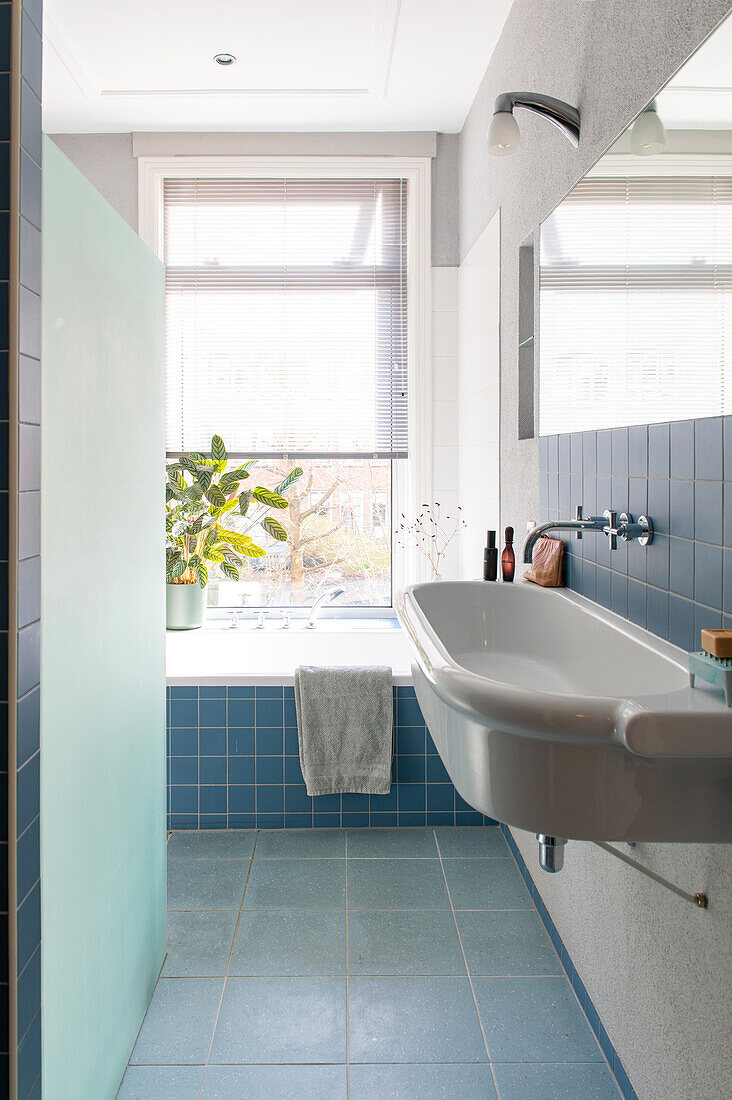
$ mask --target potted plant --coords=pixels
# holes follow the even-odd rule
[[[212,437],[210,458],[196,452],[181,456],[166,464],[166,616],[168,629],[193,629],[201,626],[205,609],[205,591],[211,565],[218,565],[228,578],[237,581],[245,559],[266,557],[267,550],[256,542],[250,533],[256,527],[261,528],[277,541],[287,541],[287,531],[270,512],[288,508],[285,491],[302,476],[303,470],[296,466],[273,490],[259,485],[251,489],[242,488],[257,460],[251,460],[229,470],[226,448],[220,436]],[[234,514],[237,518],[237,530],[232,525]]]

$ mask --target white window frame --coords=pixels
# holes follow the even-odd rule
[[[428,579],[426,564],[416,549],[398,547],[396,537],[400,515],[415,516],[422,502],[432,500],[432,462],[431,273],[431,157],[306,156],[215,156],[138,157],[138,229],[140,237],[162,261],[163,255],[163,186],[165,178],[186,178],[195,175],[211,178],[270,178],[280,176],[294,178],[397,178],[407,181],[408,365],[408,416],[409,460],[393,459],[392,516],[392,596],[407,584]],[[394,614],[394,601],[391,608],[333,608],[328,611],[338,617],[386,617]]]

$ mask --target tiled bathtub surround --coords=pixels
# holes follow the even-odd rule
[[[170,829],[358,827],[371,826],[478,825],[495,823],[470,807],[455,790],[428,733],[412,687],[394,687],[394,755],[392,792],[383,796],[349,794],[309,797],[301,774],[293,687],[175,686],[168,688],[168,753],[169,825]]]
[[[732,416],[545,437],[540,440],[540,487],[542,520],[572,517],[578,504],[583,505],[585,515],[600,514],[607,508],[630,512],[635,520],[641,513],[651,516],[656,532],[650,547],[619,541],[617,550],[611,551],[605,534],[588,532],[582,540],[567,538],[567,585],[574,590],[685,649],[698,648],[701,627],[732,626]]]

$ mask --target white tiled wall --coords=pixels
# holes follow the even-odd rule
[[[486,528],[497,529],[497,543],[501,544],[499,504],[500,264],[500,238],[499,215],[495,214],[458,269],[459,334],[457,384],[457,455],[459,496],[467,526],[460,539],[458,569],[463,580],[482,576],[482,563]]]
[[[433,500],[440,503],[441,514],[452,517],[448,526],[456,516],[459,502],[458,485],[458,267],[434,267],[432,271],[432,371],[433,378],[432,409],[432,463]],[[458,575],[458,541],[454,540],[449,549],[442,572],[443,577],[455,579]]]

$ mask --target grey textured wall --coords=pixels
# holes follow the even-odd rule
[[[460,254],[464,257],[497,208],[501,208],[501,518],[522,533],[527,520],[539,516],[538,449],[534,440],[517,440],[518,253],[520,244],[582,176],[732,7],[730,0],[648,0],[643,5],[620,0],[569,4],[564,0],[516,0],[459,139]],[[686,1100],[695,1094],[713,1100],[727,1098],[732,1069],[728,1032],[732,1006],[732,936],[732,850],[727,846],[639,845],[633,855],[688,890],[707,890],[711,909],[700,912],[588,844],[569,844],[564,872],[554,878],[538,870],[535,838],[517,832],[517,840],[551,914],[642,1100]],[[514,158],[490,158],[484,141],[496,94],[504,90],[540,90],[578,104],[582,112],[582,141],[577,152],[554,129],[536,117],[521,112],[522,150]]]
[[[52,139],[118,213],[137,231],[138,223],[138,190],[137,161],[133,158],[132,134],[51,134]],[[454,134],[437,134],[437,155],[433,161],[432,184],[432,266],[456,266],[459,262],[458,231],[458,137]]]
[[[437,134],[437,155],[433,161],[432,182],[432,223],[431,227],[432,265],[436,267],[443,266],[456,266],[460,263],[459,244],[458,198],[458,134]]]
[[[538,454],[534,440],[518,441],[517,385],[518,246],[622,132],[626,126],[732,8],[731,0],[647,0],[642,4],[608,0],[595,4],[557,0],[516,0],[459,138],[459,199],[460,255],[463,259],[498,207],[501,211],[502,257],[502,366],[501,427],[502,523],[510,523],[522,534],[527,520],[538,516]],[[557,130],[536,116],[519,111],[523,145],[517,156],[495,159],[488,154],[485,136],[499,91],[540,90],[579,105],[582,115],[582,139],[576,152]]]
[[[132,155],[132,133],[111,134],[61,134],[51,135],[53,141],[118,213],[137,231],[138,227],[138,185],[137,162]]]

